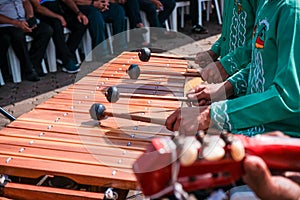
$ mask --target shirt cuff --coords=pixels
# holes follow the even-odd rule
[[[219,101],[221,102],[216,102],[212,103],[210,109],[211,109],[210,114],[211,112],[211,119],[213,123],[218,129],[223,130],[231,131],[232,130],[232,126],[230,122],[229,116],[227,113],[227,101]]]

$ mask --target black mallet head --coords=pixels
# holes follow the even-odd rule
[[[131,64],[130,66],[126,71],[128,74],[131,80],[132,79],[138,79],[138,78],[140,75],[140,69],[138,65],[136,64]]]
[[[114,103],[118,101],[119,99],[119,92],[117,88],[118,87],[113,86],[111,87],[109,87],[106,92],[105,95],[108,101],[112,103]]]
[[[97,120],[101,120],[101,119],[105,118],[105,114],[104,113],[106,109],[104,105],[103,104],[95,103],[91,106],[91,107],[89,111],[91,118]]]
[[[138,53],[139,59],[143,62],[148,62],[151,56],[151,50],[148,48],[144,47],[140,49]]]

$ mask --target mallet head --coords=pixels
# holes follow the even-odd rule
[[[119,97],[119,92],[117,88],[118,87],[113,86],[111,87],[109,87],[106,92],[105,95],[108,101],[112,103],[114,103],[118,101],[120,96]]]
[[[151,56],[151,50],[148,48],[144,47],[143,49],[142,47],[138,53],[139,59],[143,62],[148,62]]]
[[[129,68],[128,68],[126,72],[127,72],[131,80],[132,79],[138,79],[138,78],[140,75],[140,69],[138,65],[136,64],[131,64]]]
[[[91,118],[97,120],[101,120],[101,119],[105,118],[105,114],[104,113],[106,109],[104,105],[103,104],[95,103],[91,106],[91,107],[89,111]]]

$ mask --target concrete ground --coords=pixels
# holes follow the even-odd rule
[[[58,71],[54,73],[48,73],[45,77],[41,77],[41,80],[37,82],[22,81],[21,83],[17,83],[7,82],[4,86],[0,86],[0,106],[2,107],[10,113],[16,118],[24,113],[28,112],[34,108],[41,103],[45,101],[66,88],[76,81],[76,75],[64,73],[59,68]],[[191,27],[190,20],[186,21],[185,27],[178,30],[186,37],[191,37],[194,41],[186,45],[177,47],[176,52],[180,54],[186,54],[189,52],[198,52],[202,50],[207,50],[216,40],[218,38],[221,31],[221,26],[213,16],[210,22],[204,22],[204,26],[208,29],[208,34],[196,34],[191,32]],[[0,114],[0,129],[6,126],[10,122],[7,118]],[[82,75],[83,73],[79,74]]]

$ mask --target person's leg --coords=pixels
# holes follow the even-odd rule
[[[4,29],[5,28],[0,28],[0,36],[1,34],[0,41],[0,67],[2,75],[5,80],[9,79],[9,74],[7,58],[7,51],[9,47],[9,43],[10,39],[9,34],[8,35]]]
[[[192,32],[202,34],[203,32],[203,34],[207,33],[207,31],[204,27],[199,24],[198,19],[199,14],[198,5],[198,0],[190,0],[190,11],[192,19]],[[201,11],[200,13],[202,13]]]
[[[116,3],[110,3],[109,8],[110,9],[104,12],[103,13],[104,18],[107,23],[112,23],[114,39],[113,44],[114,42],[114,50],[116,53],[121,52],[126,49],[127,49],[126,34],[123,32],[126,30],[125,27],[125,13],[124,8],[120,5]]]
[[[94,59],[98,60],[100,59],[101,61],[101,57],[104,56],[108,55],[108,46],[106,41],[105,40],[106,36],[105,35],[105,23],[104,18],[101,12],[96,8],[92,6],[78,6],[82,13],[86,15],[88,17],[89,23],[88,27],[91,35],[92,40],[93,54]]]
[[[162,27],[160,22],[158,16],[156,9],[156,7],[151,1],[145,0],[139,0],[139,3],[141,10],[145,12],[147,17],[147,19],[150,25],[150,27]]]
[[[161,11],[160,11],[158,16],[159,18],[160,23],[163,24],[165,23],[165,20],[167,20],[173,11],[176,5],[176,4],[175,0],[160,0],[163,5],[164,9]]]
[[[192,25],[195,26],[193,25],[197,25],[199,24],[198,21],[198,12],[199,14],[198,7],[198,0],[190,0],[190,12],[192,20]]]
[[[84,25],[77,20],[77,18],[76,14],[68,12],[66,12],[65,18],[67,22],[67,26],[71,31],[67,41],[67,45],[72,55],[73,59],[75,58],[75,52],[79,45],[82,40],[82,38],[85,33],[87,29],[87,27],[88,26]]]
[[[11,37],[11,41],[10,42],[13,49],[20,62],[20,66],[22,71],[22,73],[27,80],[32,81],[36,81],[41,80],[35,71],[30,59],[29,53],[26,42],[24,33],[21,29],[13,27],[7,27],[8,30]]]
[[[65,41],[64,28],[62,25],[60,20],[42,15],[37,15],[40,20],[50,25],[53,30],[53,36],[52,34],[53,41],[55,45],[57,58],[61,59],[63,65],[67,65],[70,61],[70,57],[72,57],[72,55]],[[60,14],[61,10],[58,3],[56,2],[48,2],[41,4],[50,10],[56,13]]]
[[[33,30],[33,32],[29,34],[29,35],[33,37],[34,39],[31,44],[31,47],[29,51],[30,57],[30,59],[38,74],[43,74],[41,66],[42,59],[44,58],[44,55],[50,39],[52,37],[53,31],[51,27],[47,24],[43,22],[39,22],[41,23]]]
[[[140,14],[140,9],[139,5],[138,0],[127,0],[124,6],[125,7],[126,15],[128,16],[130,25],[130,29],[137,28],[142,28],[138,25],[141,24],[142,24],[142,22]]]

